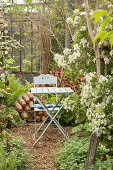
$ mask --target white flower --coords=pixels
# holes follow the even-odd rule
[[[77,15],[79,14],[79,10],[77,9],[76,9],[72,12]]]
[[[8,51],[5,51],[6,56],[8,53]]]
[[[71,55],[69,55],[68,60],[69,58],[69,63],[71,63],[75,61],[79,56],[80,58],[80,54],[77,50],[77,52],[75,52]]]
[[[108,82],[108,80],[105,76],[101,75],[100,74],[99,82],[103,84],[103,82]]]
[[[74,25],[79,23],[80,21],[80,17],[78,16],[76,16],[74,20]]]
[[[85,3],[83,3],[82,6],[85,7]]]
[[[104,59],[105,64],[109,64],[110,60],[110,58],[109,60],[106,56]]]
[[[7,13],[8,13],[8,10],[6,8],[4,12]]]
[[[80,29],[80,31],[85,31],[86,30],[86,26],[82,26]]]
[[[65,68],[66,66],[66,62],[64,56],[65,55],[56,54],[55,55],[54,59],[56,63],[57,63],[59,67],[61,67]]]
[[[80,44],[84,45],[83,46],[84,48],[86,43],[87,45],[87,40],[84,38],[82,38]]]
[[[93,60],[94,64],[96,62],[96,58],[94,58]]]
[[[7,34],[8,32],[8,30],[5,30],[4,33]]]
[[[93,13],[93,11],[90,11],[90,15],[94,14]]]
[[[66,48],[63,52],[65,56],[66,55],[69,55],[71,53],[71,49]]]
[[[113,56],[113,50],[110,51],[110,56]]]
[[[70,17],[69,16],[66,20],[66,21],[68,24],[72,24],[73,26],[73,19]]]
[[[111,140],[112,137],[109,135],[108,138],[108,140]]]
[[[80,49],[80,48],[78,44],[76,44],[73,46],[74,50],[75,51]]]
[[[77,35],[75,33],[72,37],[72,39],[74,42],[77,38]]]
[[[85,10],[84,12],[81,12],[80,15],[86,15],[86,14]]]
[[[113,74],[113,67],[111,70],[111,74]]]

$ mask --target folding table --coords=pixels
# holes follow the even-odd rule
[[[47,117],[46,118],[43,122],[38,129],[35,129],[35,133],[33,134],[36,134],[41,128],[49,117],[51,119],[49,123],[48,123],[46,127],[43,131],[42,133],[34,143],[33,146],[37,143],[44,134],[52,122],[56,123],[55,124],[62,133],[66,138],[68,137],[65,130],[62,127],[59,122],[56,118],[56,117],[59,113],[61,110],[63,106],[62,104],[61,106],[61,102],[65,95],[67,94],[69,98],[69,96],[73,93],[73,90],[69,87],[34,87],[36,88],[31,88],[31,93],[36,95],[36,96],[38,100],[39,104],[35,104],[33,105],[34,111],[41,111],[41,109],[45,111],[47,113]],[[53,94],[58,95],[59,93],[61,97],[57,100],[56,104],[44,104],[44,103],[41,99],[40,95],[44,95],[42,94]],[[55,112],[54,114],[52,113]]]

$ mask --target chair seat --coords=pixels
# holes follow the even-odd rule
[[[42,105],[40,104],[34,104],[29,107],[34,108],[34,111],[44,111],[44,109]],[[55,105],[56,104],[46,104],[46,107],[49,109],[47,110],[52,110]],[[60,110],[58,109],[62,106],[61,105],[57,105],[54,110]]]
[[[34,108],[34,111],[44,111],[46,110],[42,109]],[[59,107],[57,107],[54,109],[55,111],[59,110]],[[50,111],[54,108],[48,108],[49,112]]]

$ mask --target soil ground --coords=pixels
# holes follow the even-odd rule
[[[56,127],[56,126],[51,125],[46,132],[42,138],[38,141],[34,147],[32,146],[35,140],[33,136],[32,136],[34,132],[34,123],[32,122],[28,122],[22,127],[12,128],[11,130],[11,134],[16,137],[20,137],[26,142],[26,146],[25,146],[29,151],[33,160],[33,166],[28,169],[33,170],[58,170],[59,168],[54,166],[54,154],[53,152],[57,150],[59,143],[58,145],[58,141],[60,141],[64,140],[64,137],[62,133]],[[67,126],[69,127],[63,127],[69,135],[69,137],[72,129],[72,127]],[[40,123],[37,123],[37,129],[40,125]],[[42,132],[38,132],[38,133],[36,136],[37,139],[38,135]]]

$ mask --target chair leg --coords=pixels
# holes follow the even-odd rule
[[[46,119],[45,119],[37,130],[35,128],[35,133],[33,135],[34,137],[35,135],[41,128],[44,124],[48,118],[50,116],[47,116]]]
[[[69,137],[67,136],[65,131],[64,130],[61,126],[60,124],[60,127],[56,119],[55,118],[58,113],[60,110],[52,117],[50,115],[51,119],[51,120],[46,127],[42,133],[39,137],[34,143],[33,146],[39,141],[46,131],[52,122],[53,120],[54,122],[58,128],[67,139]],[[49,112],[49,114],[50,114],[50,113]]]

